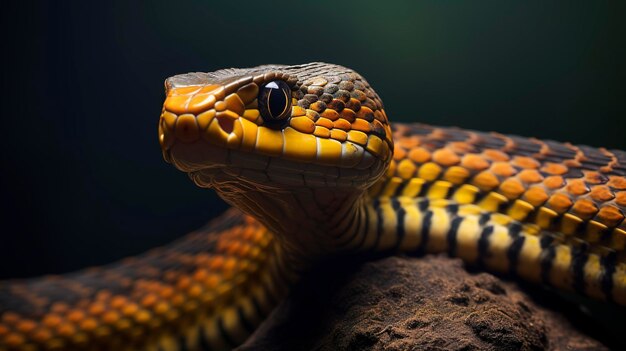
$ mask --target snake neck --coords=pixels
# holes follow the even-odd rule
[[[280,190],[270,191],[260,189],[243,192],[226,192],[218,190],[219,195],[228,202],[254,217],[262,223],[275,234],[287,257],[293,263],[299,266],[306,266],[320,257],[335,253],[337,249],[337,240],[346,235],[351,235],[353,231],[363,231],[356,224],[366,210],[369,199],[365,190],[346,188],[326,189],[301,188],[281,191]]]

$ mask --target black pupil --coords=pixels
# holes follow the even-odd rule
[[[265,106],[262,110],[266,109],[265,114],[267,114],[266,118],[277,120],[286,118],[288,115],[288,107],[290,99],[291,91],[285,82],[281,81],[272,81],[264,86],[262,90],[259,103]]]

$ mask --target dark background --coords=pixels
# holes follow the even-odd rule
[[[227,208],[213,192],[196,188],[185,175],[163,162],[157,140],[157,123],[163,99],[163,80],[170,75],[192,71],[210,71],[225,67],[245,67],[268,63],[301,63],[319,60],[347,65],[363,74],[383,98],[389,116],[396,121],[417,121],[626,149],[626,65],[624,8],[615,2],[596,1],[578,5],[569,1],[541,2],[482,2],[400,1],[231,2],[212,3],[198,0],[189,2],[159,1],[146,2],[108,1],[107,8],[84,1],[32,4],[16,1],[2,6],[1,101],[0,278],[21,277],[74,270],[89,265],[99,265],[161,245],[198,227]]]

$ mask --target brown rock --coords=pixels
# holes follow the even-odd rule
[[[416,258],[391,257],[362,264],[339,262],[332,262],[305,277],[289,298],[280,305],[240,350],[545,350],[606,350],[602,343],[582,333],[567,320],[572,312],[579,313],[573,304],[549,297],[547,304],[564,304],[569,313],[564,315],[558,310],[564,306],[557,306],[554,310],[534,301],[518,284],[502,280],[490,274],[467,272],[460,260],[434,256]]]

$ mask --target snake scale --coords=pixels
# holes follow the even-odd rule
[[[344,253],[445,253],[492,272],[507,273],[524,280],[548,285],[626,306],[626,153],[622,151],[420,124],[389,124],[382,101],[363,77],[348,68],[324,63],[311,63],[293,66],[273,65],[178,75],[165,80],[166,97],[159,123],[159,139],[165,159],[184,172],[200,187],[213,189],[235,207],[208,225],[167,246],[107,266],[92,268],[66,275],[0,282],[0,350],[228,350],[245,341],[304,271],[323,258]]]

